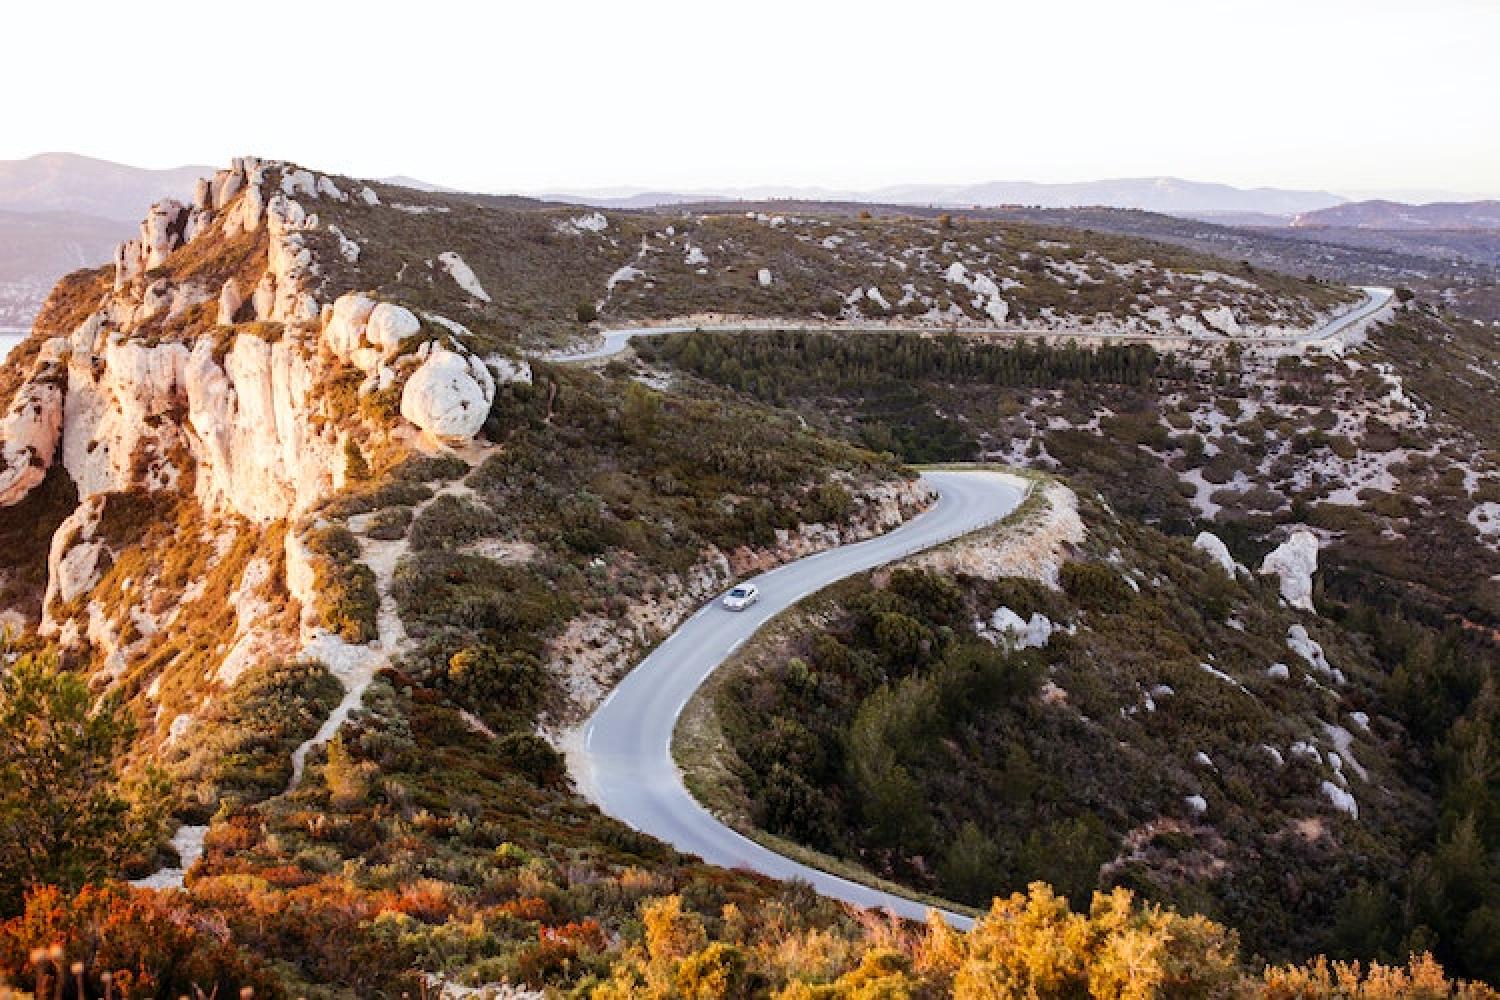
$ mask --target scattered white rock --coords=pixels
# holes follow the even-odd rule
[[[1241,335],[1241,327],[1229,306],[1225,305],[1203,311],[1202,316],[1204,324],[1227,336],[1236,337]]]
[[[979,623],[980,633],[991,641],[1003,643],[1015,649],[1041,648],[1047,645],[1056,627],[1047,617],[1039,613],[1033,613],[1028,620],[1007,607],[1001,607],[993,613],[988,623]]]
[[[1211,532],[1203,531],[1198,534],[1193,544],[1194,548],[1205,553],[1210,559],[1220,566],[1231,579],[1235,578],[1237,565],[1224,542]]]
[[[1319,543],[1317,536],[1308,530],[1297,530],[1289,538],[1265,557],[1260,568],[1260,574],[1274,574],[1279,577],[1281,595],[1290,606],[1308,611],[1315,611],[1312,599],[1312,576],[1316,572]]]
[[[1290,679],[1290,674],[1289,667],[1283,663],[1277,662],[1268,667],[1266,671],[1268,677],[1276,680],[1280,680],[1284,681]]]
[[[568,220],[566,224],[575,231],[601,233],[608,227],[608,219],[603,213],[597,211],[592,213],[574,217]]]
[[[705,265],[709,264],[709,258],[700,246],[690,244],[684,258],[684,264],[690,267]]]
[[[438,259],[444,269],[459,287],[476,299],[489,304],[492,300],[471,268],[458,253],[450,251],[439,254]]]
[[[617,284],[632,281],[646,273],[633,265],[627,264],[616,270],[607,281],[606,286],[607,291],[613,291]]]
[[[1200,795],[1195,794],[1184,797],[1184,802],[1195,815],[1204,815],[1207,811],[1208,805],[1204,797]]]
[[[770,287],[773,280],[771,271],[766,268],[761,268],[758,272],[758,283],[763,287]]]
[[[1500,504],[1492,501],[1484,501],[1472,508],[1467,516],[1467,520],[1480,536],[1483,541],[1490,542],[1500,541]]]
[[[1205,662],[1198,663],[1200,669],[1220,680],[1237,688],[1248,695],[1251,693],[1244,685],[1223,671]]]
[[[145,889],[181,889],[184,884],[185,875],[203,855],[208,826],[184,825],[177,829],[170,841],[179,858],[179,864],[175,867],[164,868],[144,878],[132,881],[130,885]]]
[[[1352,754],[1353,736],[1345,727],[1323,723],[1324,730],[1329,740],[1333,744],[1338,759],[1349,766],[1362,780],[1368,780],[1368,775],[1365,769]]]
[[[330,225],[329,230],[338,240],[340,254],[347,263],[357,263],[362,252],[359,243],[347,236],[338,226]]]
[[[1321,784],[1321,790],[1335,809],[1346,813],[1352,818],[1357,820],[1359,816],[1359,809],[1357,801],[1352,794],[1330,781],[1324,780]]]
[[[1346,678],[1342,671],[1332,666],[1327,659],[1320,644],[1311,638],[1305,627],[1299,623],[1291,626],[1288,631],[1287,642],[1288,648],[1299,656],[1315,670],[1340,684],[1345,684]]]

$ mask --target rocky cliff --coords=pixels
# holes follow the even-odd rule
[[[257,665],[316,660],[342,684],[344,697],[290,762],[295,784],[310,749],[327,740],[354,711],[377,672],[398,663],[419,675],[426,656],[442,671],[452,650],[428,656],[432,628],[407,623],[418,597],[397,601],[402,575],[430,549],[457,550],[473,572],[513,566],[542,578],[562,571],[545,555],[559,510],[542,510],[532,529],[514,522],[500,494],[476,490],[471,474],[500,461],[521,424],[559,432],[569,409],[599,402],[616,415],[631,404],[625,382],[584,373],[556,375],[541,392],[512,325],[514,304],[493,269],[478,276],[457,251],[428,252],[433,238],[462,242],[483,209],[469,206],[436,238],[427,218],[450,210],[388,202],[373,186],[248,157],[198,183],[190,199],[157,203],[108,266],[64,279],[0,381],[0,509],[36,522],[34,544],[8,553],[0,564],[6,618],[136,705],[145,726],[142,753],[170,759],[215,738],[227,693]],[[893,524],[926,502],[921,491],[886,467],[842,451],[796,462],[795,482],[759,462],[734,485],[759,494],[775,479],[785,507],[831,472],[852,491],[853,513],[829,523],[787,509],[752,541],[708,526],[650,592],[609,599],[583,593],[556,601],[561,617],[516,640],[536,649],[564,688],[555,716],[568,718],[573,656],[567,639],[582,627],[623,636],[618,655],[649,639],[648,618],[727,582],[731,564],[765,565]],[[211,809],[224,789],[193,772],[183,778],[185,815]],[[597,255],[618,242],[593,232],[564,232],[543,218],[553,253],[586,240]],[[556,477],[619,460],[611,451],[584,458],[557,466]],[[576,426],[583,440],[611,437],[596,414]],[[669,413],[630,441],[643,448],[673,420]],[[623,665],[595,649],[584,659],[607,675]],[[686,448],[706,431],[690,414],[681,419]],[[551,313],[572,311],[572,292],[550,293]],[[731,421],[705,412],[701,418],[742,439]],[[594,559],[629,549],[586,545]],[[791,455],[791,425],[775,439]],[[517,212],[508,221],[525,229],[532,213]]]
[[[118,247],[111,267],[72,276],[59,286],[0,386],[0,505],[15,517],[40,515],[42,531],[50,530],[44,591],[37,586],[37,548],[10,553],[1,569],[9,624],[34,625],[70,659],[143,704],[151,745],[175,741],[251,663],[316,651],[331,640],[316,612],[328,559],[309,550],[303,536],[324,520],[306,517],[357,476],[369,478],[407,454],[442,451],[471,442],[488,416],[499,383],[529,378],[526,362],[497,355],[482,361],[466,344],[473,335],[454,320],[327,281],[311,236],[328,232],[318,213],[323,206],[356,204],[369,213],[380,209],[380,197],[365,184],[315,175],[287,164],[246,158],[198,183],[190,201],[159,202],[141,223],[138,237]],[[334,637],[344,660],[360,659]]]

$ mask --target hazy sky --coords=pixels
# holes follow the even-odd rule
[[[633,185],[685,188],[773,183],[865,187],[894,183],[1026,179],[1054,181],[1163,174],[1234,183],[1358,191],[1417,188],[1500,194],[1500,0],[989,0],[900,2],[814,0],[458,3],[449,0],[222,4],[114,1],[9,4],[1,79],[0,159],[63,149],[149,166],[223,162],[245,151],[366,177],[400,173],[479,190],[536,190]]]

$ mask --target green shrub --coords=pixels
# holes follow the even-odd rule
[[[1116,569],[1103,564],[1068,561],[1060,568],[1059,581],[1064,591],[1081,607],[1087,610],[1100,610],[1115,611],[1131,600],[1132,592]]]

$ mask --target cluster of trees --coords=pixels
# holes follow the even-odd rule
[[[871,333],[854,336],[817,333],[771,332],[750,337],[694,332],[638,343],[638,348],[648,359],[665,361],[690,372],[776,402],[807,394],[811,388],[860,391],[885,381],[960,380],[1000,387],[1053,388],[1066,385],[1118,385],[1140,387],[1183,371],[1180,363],[1143,344],[1086,348],[1072,343],[1058,346],[1037,342],[996,345],[957,335],[933,336],[896,333]]]
[[[1097,885],[1099,864],[1110,854],[1111,838],[1098,818],[1057,809],[1038,795],[1042,775],[1025,744],[1025,708],[1040,685],[1042,661],[1036,650],[1009,651],[976,636],[971,624],[985,599],[962,591],[951,578],[898,568],[883,586],[854,585],[823,629],[798,641],[795,656],[732,676],[717,696],[716,711],[734,753],[736,776],[750,801],[753,821],[765,829],[834,853],[859,856],[881,872],[980,906],[999,890],[1043,877],[1081,902]],[[981,730],[1001,758],[955,764],[950,747]],[[999,792],[980,812],[972,811],[974,795],[949,795],[952,781],[975,783]]]
[[[1371,638],[1380,661],[1391,665],[1384,693],[1387,711],[1402,723],[1421,769],[1435,787],[1435,814],[1406,869],[1366,881],[1350,898],[1341,919],[1340,936],[1347,953],[1391,956],[1414,948],[1431,950],[1447,965],[1465,975],[1500,981],[1500,772],[1500,654],[1487,631],[1448,621],[1389,581],[1377,588],[1359,567],[1336,564],[1324,586],[1345,626]]]
[[[1180,377],[1184,370],[1172,357],[1138,345],[1089,348],[1028,343],[998,346],[959,336],[931,337],[913,334],[862,334],[855,336],[800,333],[768,333],[743,338],[698,332],[644,341],[637,348],[648,359],[661,361],[777,405],[805,405],[821,412],[830,398],[843,401],[856,416],[860,442],[871,449],[893,453],[910,462],[972,460],[979,446],[973,428],[953,415],[952,393],[1011,388],[1148,392],[1164,380]]]

